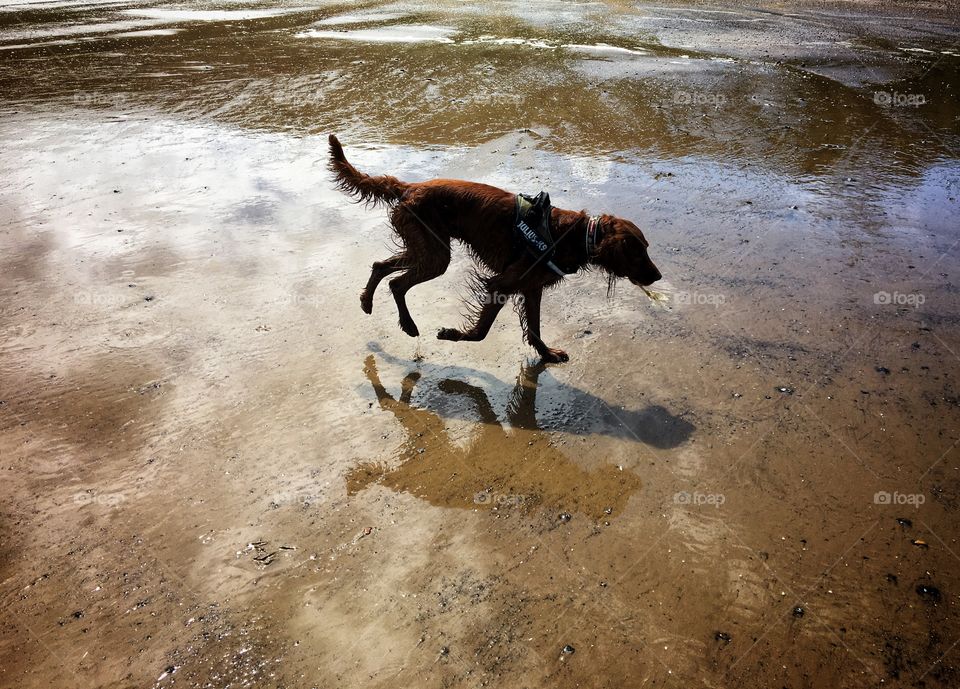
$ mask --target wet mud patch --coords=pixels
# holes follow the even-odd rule
[[[25,671],[7,670],[10,681],[29,682],[30,667],[43,666],[66,681],[97,684],[104,675],[144,686],[166,686],[173,682],[198,682],[211,675],[241,685],[283,680],[282,653],[263,616],[236,613],[228,607],[197,595],[183,579],[177,567],[156,558],[149,540],[134,534],[108,535],[103,523],[88,517],[77,525],[86,529],[76,536],[69,552],[47,543],[49,555],[43,569],[28,569],[16,577],[17,588],[4,594],[4,608],[10,612],[3,647],[4,657],[20,656]],[[97,649],[112,649],[107,655]]]
[[[139,365],[122,359],[111,362],[107,360],[88,370],[68,370],[61,372],[20,372],[16,382],[8,378],[10,386],[3,391],[4,411],[8,432],[16,427],[19,433],[35,438],[51,437],[82,455],[98,456],[127,452],[147,441],[161,426],[165,397],[169,391],[157,377],[158,369],[147,365]],[[43,395],[35,395],[38,389],[45,390]],[[109,378],[104,380],[105,370]]]

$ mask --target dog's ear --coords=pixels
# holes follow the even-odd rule
[[[611,266],[625,266],[629,258],[628,253],[628,245],[621,221],[614,216],[605,215],[600,218],[599,226],[600,230],[600,241],[597,247],[598,253],[602,253],[610,262]]]

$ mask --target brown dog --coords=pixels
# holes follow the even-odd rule
[[[636,285],[648,286],[662,277],[648,255],[648,240],[632,222],[610,215],[588,217],[586,213],[553,208],[548,227],[554,251],[538,258],[518,245],[515,227],[517,212],[516,195],[489,185],[457,180],[436,179],[418,183],[405,183],[391,176],[371,176],[358,172],[346,159],[337,137],[330,135],[331,166],[340,189],[369,204],[383,203],[391,207],[390,220],[402,250],[388,259],[374,263],[366,286],[361,294],[361,308],[371,314],[374,292],[382,279],[393,272],[403,271],[389,282],[399,311],[399,327],[410,336],[420,335],[404,300],[409,288],[442,275],[450,263],[452,238],[463,243],[485,271],[475,279],[475,323],[462,330],[443,327],[437,334],[438,339],[458,341],[483,341],[506,300],[515,296],[526,339],[548,363],[569,360],[565,351],[548,347],[540,337],[540,306],[543,289],[558,284],[564,275],[593,267],[606,271],[611,288],[616,278],[627,278]]]

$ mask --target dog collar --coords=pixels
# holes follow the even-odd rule
[[[601,238],[600,216],[589,216],[588,221],[585,242],[586,254],[589,259],[596,255],[596,248]]]

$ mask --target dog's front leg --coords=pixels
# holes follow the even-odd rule
[[[529,269],[522,263],[518,261],[510,265],[503,273],[481,279],[477,291],[477,296],[479,303],[477,317],[473,325],[464,330],[449,328],[443,328],[438,331],[437,337],[442,340],[459,341],[480,341],[485,338],[499,313],[507,301],[517,292],[518,282],[525,276]]]
[[[485,338],[504,304],[502,300],[498,299],[499,294],[493,293],[490,300],[486,300],[482,305],[475,323],[466,330],[462,330],[451,328],[441,328],[437,334],[437,339],[455,341],[480,341]]]
[[[548,363],[561,363],[569,360],[569,356],[563,350],[548,347],[540,337],[540,312],[543,287],[538,288],[522,291],[521,295],[523,299],[521,322],[524,327],[526,338],[529,344],[535,348],[544,361]]]

